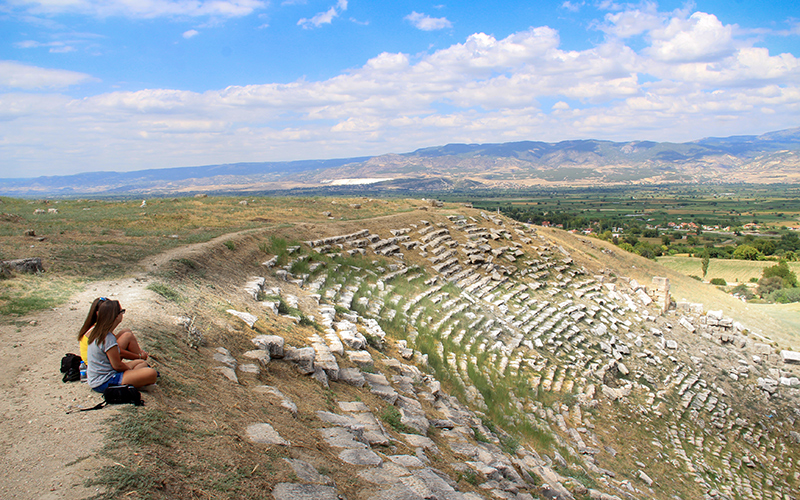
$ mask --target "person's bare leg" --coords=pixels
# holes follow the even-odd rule
[[[122,380],[122,384],[128,385],[132,385],[137,388],[156,383],[157,377],[157,373],[155,369],[149,367],[144,364],[137,364],[137,367],[123,372]]]
[[[133,357],[123,356],[123,358],[132,359],[147,359],[147,353],[143,351],[139,345],[138,341],[133,333],[130,329],[124,329],[115,334],[119,348],[123,355],[125,350],[133,354]]]

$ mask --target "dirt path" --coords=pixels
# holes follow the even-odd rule
[[[120,410],[109,406],[101,410],[68,414],[67,410],[93,406],[103,398],[80,382],[61,383],[60,360],[68,352],[79,353],[76,335],[92,301],[100,295],[119,300],[129,312],[128,319],[123,325],[136,329],[136,315],[146,314],[148,319],[174,324],[174,318],[155,303],[156,294],[146,289],[149,274],[157,271],[171,260],[204,252],[247,231],[222,236],[208,242],[175,249],[143,260],[140,272],[123,279],[92,283],[69,299],[63,306],[24,317],[24,326],[0,324],[0,411],[2,416],[0,443],[0,499],[45,499],[84,498],[99,492],[83,485],[106,461],[96,455],[103,443],[104,420],[112,417]]]

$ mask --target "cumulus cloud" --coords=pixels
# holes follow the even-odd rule
[[[652,44],[647,53],[655,59],[670,62],[711,62],[734,53],[735,49],[732,34],[732,27],[723,25],[714,15],[700,12],[696,12],[687,19],[676,17],[672,19],[666,27],[650,31]]]
[[[484,33],[474,33],[459,43],[425,54],[384,52],[343,73],[326,80],[235,86],[200,93],[177,89],[148,89],[131,92],[110,92],[76,100],[56,93],[43,94],[40,89],[66,87],[90,80],[88,75],[32,67],[9,61],[0,63],[0,86],[16,90],[0,95],[0,154],[4,159],[2,167],[17,173],[21,165],[48,165],[48,169],[78,164],[93,168],[119,169],[150,168],[220,162],[354,156],[416,149],[422,144],[582,138],[688,140],[704,136],[745,133],[794,127],[800,112],[800,60],[791,54],[774,54],[743,39],[709,13],[661,13],[642,5],[635,9],[619,9],[602,19],[606,41],[581,51],[563,48],[557,31],[543,25],[500,38]],[[639,36],[650,45],[638,51],[625,43],[630,36]],[[347,7],[341,2],[332,7],[336,13]],[[37,89],[36,95],[18,90]]]
[[[13,61],[0,61],[0,87],[27,90],[63,88],[95,80],[94,78],[86,74],[72,71],[49,69],[32,66]]]
[[[265,7],[266,3],[261,0],[145,0],[141,1],[119,0],[17,0],[12,4],[34,15],[77,14],[101,17],[121,16],[139,18],[151,18],[169,16],[189,16],[193,17],[206,16],[238,17],[248,15],[257,10]]]
[[[418,29],[425,31],[432,31],[450,28],[452,27],[452,23],[444,17],[440,18],[433,18],[425,14],[412,11],[412,13],[406,16],[405,19]]]
[[[200,33],[196,30],[193,29],[186,31],[182,34],[183,38],[188,39],[192,38],[199,34]]]
[[[658,29],[662,27],[663,20],[663,16],[658,13],[655,4],[646,4],[640,9],[636,9],[613,13],[606,14],[604,20],[605,22],[598,25],[599,29],[610,35],[621,38],[627,38],[645,33],[649,31]]]
[[[311,18],[302,18],[297,22],[297,26],[301,26],[306,29],[317,28],[325,24],[331,24],[334,18],[338,17],[342,12],[346,11],[348,4],[347,0],[338,0],[337,4],[326,11],[318,13]]]

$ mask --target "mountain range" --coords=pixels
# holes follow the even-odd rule
[[[642,141],[616,142],[600,140],[573,140],[551,143],[538,141],[480,144],[453,144],[419,149],[410,153],[348,158],[275,162],[255,162],[117,172],[90,173],[32,178],[0,179],[0,194],[9,196],[158,195],[201,193],[238,193],[312,191],[321,194],[364,189],[367,184],[372,192],[427,192],[453,189],[510,188],[528,188],[538,186],[616,186],[621,185],[771,183],[791,184],[800,183],[800,131],[799,127],[755,136],[712,137],[684,143]]]

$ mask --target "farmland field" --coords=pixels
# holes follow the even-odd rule
[[[747,283],[753,278],[760,279],[763,268],[775,265],[775,261],[753,261],[726,259],[711,259],[709,265],[706,281],[716,278],[723,278],[728,284]],[[695,257],[673,256],[664,256],[656,259],[658,263],[683,275],[702,277],[701,258]],[[789,266],[796,274],[800,274],[800,262],[789,262]]]

